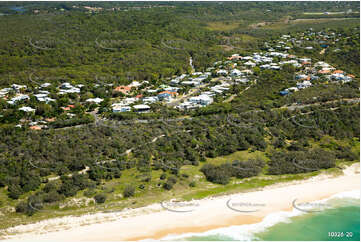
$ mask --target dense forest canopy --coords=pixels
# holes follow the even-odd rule
[[[2,64],[0,68],[0,86],[15,81],[26,83],[30,72],[40,72],[40,76],[48,77],[65,76],[69,79],[92,81],[95,75],[101,73],[113,74],[126,83],[129,79],[146,80],[154,80],[189,71],[186,58],[193,56],[196,69],[203,69],[214,61],[227,55],[226,50],[220,46],[225,42],[224,38],[235,35],[244,34],[256,37],[252,41],[230,42],[243,50],[257,49],[261,43],[257,37],[278,36],[282,29],[270,29],[266,31],[249,27],[253,24],[261,22],[277,22],[288,16],[292,17],[292,12],[345,11],[359,8],[358,2],[285,2],[280,3],[254,2],[211,2],[207,3],[197,2],[151,2],[151,6],[174,6],[170,8],[145,8],[140,10],[87,12],[77,10],[82,6],[100,6],[104,9],[112,7],[148,6],[147,3],[135,2],[89,2],[67,2],[57,3],[39,2],[25,3],[17,2],[15,6],[23,6],[26,11],[3,16],[0,25],[0,60]],[[184,47],[184,51],[168,48],[163,44],[179,41]],[[295,28],[307,28],[308,24],[301,24],[295,26],[290,24],[284,26],[287,32]],[[2,9],[11,8],[14,4],[5,2],[1,4]],[[34,8],[40,9],[40,14],[32,14]],[[210,23],[222,26],[212,29]],[[344,26],[348,25],[342,22],[337,25]],[[61,6],[66,11],[58,11]],[[8,26],[17,26],[15,29]],[[42,9],[48,9],[43,13]]]

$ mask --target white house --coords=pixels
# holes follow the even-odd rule
[[[245,63],[244,64],[244,65],[252,67],[255,67],[257,65],[253,62],[249,61]]]
[[[138,104],[140,105],[135,105],[134,104],[133,109],[135,109],[136,112],[148,112],[150,110],[150,106],[143,104]]]
[[[48,102],[53,102],[54,100],[54,102],[57,100],[48,97],[48,93],[41,93],[39,94],[34,94],[34,95],[38,101],[43,102],[50,103]]]
[[[177,108],[180,109],[193,109],[199,107],[199,105],[198,104],[187,101],[184,102],[179,105],[175,107]]]
[[[112,111],[115,113],[123,112],[127,112],[131,111],[131,107],[129,106],[115,105],[114,107],[113,105]]]
[[[297,84],[297,88],[300,89],[308,88],[308,87],[312,86],[312,83],[309,81],[306,80],[302,82],[298,82]]]
[[[22,89],[26,89],[27,86],[25,85],[12,84],[11,86],[14,90],[18,92],[19,91]]]
[[[235,79],[235,82],[243,83],[244,84],[249,82],[249,79],[245,78],[240,78],[242,79]]]
[[[288,91],[294,92],[298,91],[298,88],[296,87],[291,87],[287,89],[290,90]]]
[[[228,71],[223,69],[219,70],[215,73],[218,75],[227,75],[228,73]]]
[[[205,106],[211,104],[213,102],[213,98],[207,95],[198,95],[200,96],[192,97],[188,100],[192,103],[200,104]]]
[[[42,86],[40,87],[44,88],[48,87],[52,84],[50,83],[44,83],[40,85]]]
[[[233,69],[230,73],[231,76],[241,76],[243,74],[240,70],[236,69]]]
[[[149,97],[145,97],[144,96],[143,101],[145,104],[157,102],[158,101],[158,97],[156,96],[151,96]]]
[[[27,95],[19,94],[21,95],[16,95],[18,96],[14,97],[9,101],[6,101],[10,104],[14,104],[19,101],[25,100],[29,100],[29,96]]]
[[[133,81],[132,83],[127,86],[134,87],[138,87],[142,85],[142,84],[137,81]]]
[[[104,99],[100,98],[90,98],[85,101],[87,102],[93,102],[97,104],[101,103]]]
[[[9,93],[9,92],[13,90],[12,88],[4,88],[0,90],[0,97],[2,97]]]
[[[184,81],[180,84],[184,85],[193,86],[194,85],[195,86],[199,86],[201,83],[197,81]]]
[[[33,112],[36,110],[30,107],[25,106],[18,109],[25,112]]]

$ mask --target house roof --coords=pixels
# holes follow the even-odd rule
[[[33,125],[35,126],[30,126],[30,129],[35,130],[39,130],[43,129],[39,126]]]
[[[150,106],[144,104],[141,104],[133,106],[134,109],[150,109]]]
[[[163,94],[168,94],[172,96],[176,96],[179,94],[176,92],[167,91],[163,91],[158,94],[158,95]]]
[[[131,87],[129,86],[118,86],[116,87],[115,87],[114,91],[122,92],[123,93],[127,93],[131,91]]]
[[[330,70],[321,70],[319,71],[318,72],[318,73],[323,74],[331,73],[330,72]]]
[[[36,110],[34,109],[33,108],[24,106],[24,107],[19,108],[19,110],[26,112],[33,112]]]
[[[103,101],[105,99],[100,98],[96,97],[98,98],[90,98],[85,101],[88,102],[92,102],[99,103]]]
[[[46,118],[45,121],[49,122],[53,122],[57,119],[53,118]]]

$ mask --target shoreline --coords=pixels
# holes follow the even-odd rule
[[[201,237],[208,236],[212,236],[222,234],[222,236],[229,234],[229,231],[233,236],[237,236],[234,239],[242,241],[249,241],[249,239],[253,240],[255,234],[266,231],[266,229],[283,222],[287,222],[293,217],[301,216],[308,214],[298,210],[294,208],[288,211],[280,211],[272,213],[263,218],[260,222],[252,223],[251,224],[247,223],[239,225],[235,224],[237,223],[224,227],[220,227],[215,229],[210,229],[206,231],[187,232],[183,233],[169,234],[166,236],[161,238],[161,241],[167,241],[178,240],[184,238],[195,237],[199,236]],[[327,205],[328,201],[339,198],[348,200],[349,199],[360,199],[360,190],[352,190],[338,193],[324,199],[311,201],[316,204],[320,204],[327,208],[331,208]],[[238,234],[240,230],[245,234]],[[236,235],[231,232],[237,231]],[[311,214],[317,214],[316,212]]]
[[[40,222],[41,227],[37,228],[37,224],[21,225],[8,229],[16,234],[4,237],[8,241],[105,241],[159,239],[170,236],[187,233],[200,233],[215,229],[238,225],[254,224],[262,221],[267,215],[278,212],[291,212],[294,208],[292,204],[295,198],[300,202],[309,202],[322,200],[341,192],[360,189],[359,162],[343,170],[344,174],[336,177],[329,177],[321,175],[305,180],[281,184],[272,185],[256,191],[195,200],[191,202],[198,205],[187,212],[174,212],[164,209],[158,204],[154,204],[141,208],[101,216],[98,214],[76,217],[58,218],[59,231],[40,234],[39,229],[46,232],[45,226],[53,228],[56,224],[56,218]],[[77,220],[89,221],[99,216],[98,223],[82,226],[76,224]],[[233,204],[236,210],[230,209],[229,204]],[[252,210],[258,204],[256,211]],[[67,226],[71,228],[66,230]]]

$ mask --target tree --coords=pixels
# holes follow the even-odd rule
[[[225,165],[221,166],[216,166],[212,164],[206,164],[199,170],[205,175],[207,180],[211,182],[220,184],[224,185],[229,183],[230,178],[230,174],[229,171]]]
[[[9,184],[8,191],[8,196],[13,199],[17,199],[23,194],[23,190],[21,189],[20,185],[16,184],[11,184],[10,186]]]
[[[105,202],[107,197],[106,196],[104,193],[100,193],[102,194],[98,194],[94,196],[95,202],[96,200],[96,203],[100,204]]]
[[[123,191],[123,196],[126,198],[134,196],[135,190],[134,186],[130,185],[126,185]]]

